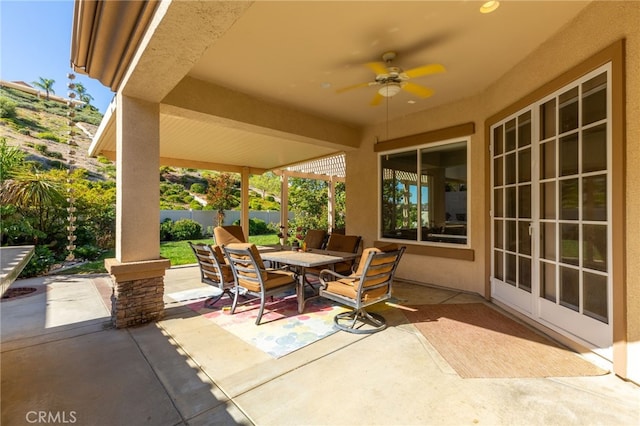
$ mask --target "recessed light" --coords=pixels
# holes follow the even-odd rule
[[[414,100],[408,100],[407,103],[411,104],[415,104],[417,102]]]
[[[492,0],[484,3],[480,8],[480,12],[484,14],[486,14],[490,13],[494,11],[500,6],[500,2],[496,0]]]

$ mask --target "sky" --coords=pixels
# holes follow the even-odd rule
[[[70,65],[71,35],[74,4],[73,0],[43,1],[21,0],[0,0],[0,79],[7,81],[23,81],[31,85],[41,77],[55,80],[53,87],[56,95],[67,97],[67,74],[73,71]],[[76,72],[75,82],[81,82],[94,99],[91,103],[104,114],[115,93],[98,81]]]

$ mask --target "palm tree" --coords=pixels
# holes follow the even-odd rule
[[[75,84],[75,91],[77,94],[80,101],[85,102],[86,106],[89,106],[91,101],[94,99],[87,91],[83,84],[79,82]]]
[[[55,83],[55,80],[51,79],[46,79],[42,77],[39,77],[40,82],[39,80],[38,82],[34,81],[33,84],[37,87],[41,88],[42,89],[46,92],[46,99],[49,100],[49,97],[50,93],[56,94],[53,88],[53,84]]]

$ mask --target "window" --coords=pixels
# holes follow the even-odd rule
[[[468,241],[467,219],[468,203],[467,191],[468,185],[468,141],[457,139],[452,141],[433,143],[412,149],[380,154],[381,187],[380,220],[382,238],[397,239],[428,243],[436,243],[466,245]]]

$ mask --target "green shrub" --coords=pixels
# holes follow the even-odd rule
[[[21,278],[32,277],[43,274],[49,271],[51,267],[55,262],[55,258],[53,252],[46,246],[39,245],[35,247],[34,255],[33,256],[23,270],[20,275]]]
[[[42,132],[37,135],[38,138],[43,139],[49,140],[60,143],[64,142],[64,139],[50,132]]]
[[[94,260],[98,258],[102,252],[101,249],[93,245],[82,245],[84,246],[77,247],[74,253],[76,258],[87,260]]]
[[[202,238],[203,231],[201,225],[197,222],[191,219],[180,219],[173,224],[173,236],[176,241],[180,241],[194,239],[198,239]]]
[[[203,208],[203,207],[198,201],[194,200],[189,203],[189,209],[194,210],[202,210]]]
[[[46,145],[42,144],[36,144],[34,147],[36,151],[41,152],[39,153],[46,154],[48,151],[48,149]]]
[[[173,239],[173,222],[171,219],[167,218],[165,220],[161,222],[160,227],[160,241],[172,241]]]
[[[0,97],[0,118],[16,118],[16,103],[5,97]]]
[[[205,194],[206,192],[206,187],[204,184],[200,183],[193,183],[190,188],[190,191],[199,194]]]
[[[269,234],[273,232],[269,227],[266,222],[260,219],[254,218],[249,218],[249,235],[262,235]],[[236,220],[233,224],[236,225],[240,225],[240,221]]]
[[[98,162],[102,164],[112,164],[112,161],[107,158],[103,156],[98,156],[97,159]]]

